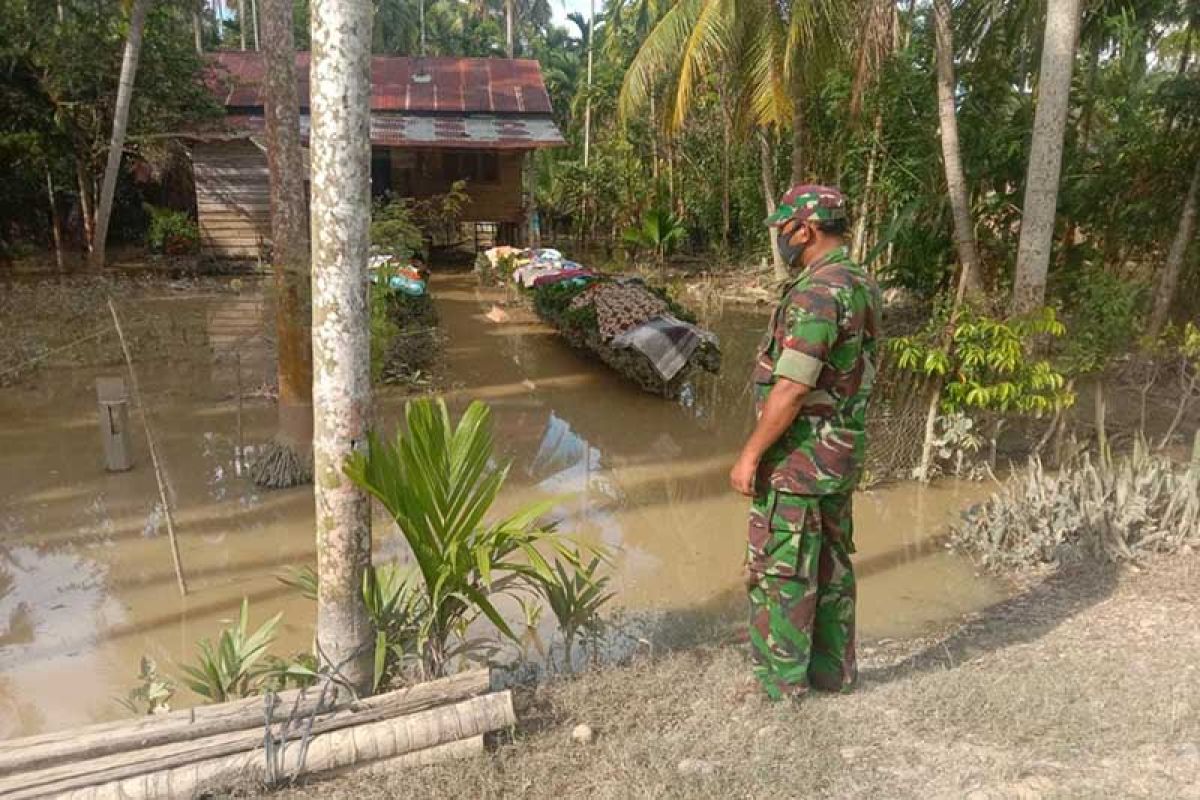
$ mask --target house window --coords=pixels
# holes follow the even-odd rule
[[[442,153],[442,178],[449,182],[464,180],[474,183],[486,183],[493,184],[499,182],[499,155],[493,151],[448,151]]]

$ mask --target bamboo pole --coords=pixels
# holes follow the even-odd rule
[[[345,728],[313,736],[305,748],[296,743],[276,755],[277,762],[269,768],[277,776],[291,780],[303,776],[411,754],[415,754],[512,726],[516,720],[510,690],[472,698],[457,704],[430,709],[419,713]],[[169,766],[154,772],[114,781],[65,790],[51,786],[27,788],[5,796],[13,800],[27,800],[51,796],[71,800],[140,800],[144,798],[191,798],[202,791],[260,782],[269,770],[262,749],[257,749],[179,766]]]
[[[254,728],[261,740],[261,728],[269,719],[273,723],[286,721],[290,716],[305,716],[358,706],[358,701],[334,705],[331,699],[321,700],[318,690],[287,690],[277,694],[269,717],[264,706],[264,697],[254,697],[227,703],[181,710],[166,714],[99,724],[10,741],[0,741],[0,776],[9,775],[19,770],[30,771],[61,764],[83,762],[126,751],[196,740],[228,732]],[[417,685],[381,696],[400,713],[408,713],[484,694],[490,687],[490,671],[480,669]]]
[[[181,597],[187,597],[187,587],[164,480],[154,440],[144,405],[141,399],[136,374],[127,344],[120,323],[119,316],[110,296],[108,304],[123,352],[130,378],[132,394],[142,420],[149,451],[154,469],[161,503],[167,526],[174,568]]]

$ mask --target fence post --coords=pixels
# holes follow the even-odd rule
[[[104,455],[105,469],[112,472],[128,471],[133,466],[129,428],[129,401],[124,380],[118,377],[114,378],[97,378],[96,386],[99,409],[99,419]]]

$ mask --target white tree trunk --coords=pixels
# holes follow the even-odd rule
[[[595,27],[595,0],[590,0],[589,9],[589,18],[588,41],[586,75],[586,86],[588,94],[585,103],[584,134],[584,155],[583,162],[585,168],[589,166],[590,160],[591,116],[592,105],[591,100],[591,95],[593,80],[593,58]]]
[[[198,55],[203,55],[203,41],[201,15],[198,9],[192,10],[192,24],[195,50]]]
[[[318,565],[317,643],[320,660],[339,673],[347,683],[365,692],[370,687],[372,634],[361,595],[362,576],[371,561],[370,501],[342,472],[349,454],[364,449],[370,418],[370,396],[367,265],[369,240],[369,94],[372,11],[371,0],[327,0],[313,4],[311,14],[311,189],[314,451],[314,484]]]
[[[76,175],[78,186],[82,220],[83,224],[85,245],[86,251],[90,254],[93,249],[95,217],[94,217],[92,192],[89,187],[90,177],[82,160],[77,155],[76,160]]]
[[[240,45],[240,49],[244,52],[247,48],[246,25],[246,19],[245,0],[238,0],[237,9]]]
[[[515,0],[505,0],[506,48],[507,58],[512,59],[515,57],[515,41],[514,30]]]
[[[130,20],[129,32],[124,51],[114,115],[112,133],[96,219],[91,262],[93,267],[104,267],[106,250],[106,240],[128,123],[130,105],[136,76],[145,21],[151,0],[134,0]]]
[[[1178,228],[1167,256],[1165,264],[1156,289],[1153,308],[1147,330],[1147,335],[1151,338],[1157,338],[1165,327],[1176,293],[1181,270],[1187,250],[1196,233],[1197,213],[1200,202],[1200,157],[1198,157],[1183,207]]]
[[[969,195],[962,165],[956,113],[950,0],[935,0],[934,8],[937,87],[941,140],[947,186],[952,212],[954,238],[962,272],[966,279],[958,283],[973,295],[982,289],[979,261],[969,203]]]
[[[1054,0],[1048,4],[1040,70],[1031,150],[1027,176],[1012,302],[1012,312],[1019,315],[1043,306],[1054,230],[1070,89],[1080,21],[1080,0]]]
[[[250,0],[251,8],[251,16],[253,35],[254,48],[256,52],[261,49],[259,27],[258,0]]]
[[[761,128],[758,133],[761,167],[761,177],[766,208],[769,216],[774,213],[777,207],[775,182],[774,161],[770,138],[767,130]],[[789,265],[785,263],[778,246],[778,241],[772,229],[768,233],[772,255],[774,271],[774,276],[779,282],[787,279],[789,275]]]
[[[47,192],[56,262],[57,268],[61,271],[64,267],[64,258],[61,226],[51,171],[47,165],[46,172]]]

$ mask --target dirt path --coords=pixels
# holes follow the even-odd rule
[[[847,697],[815,697],[796,709],[735,696],[748,670],[742,648],[726,644],[683,651],[545,687],[523,696],[516,740],[477,760],[398,774],[389,781],[343,779],[285,793],[288,798],[346,797],[499,798],[829,797],[950,798],[1151,797],[1200,798],[1200,556],[1188,555],[1135,572],[1088,571],[1053,577],[936,638],[864,645],[861,689]],[[591,724],[599,736],[591,746],[572,743],[569,732],[579,722]]]

